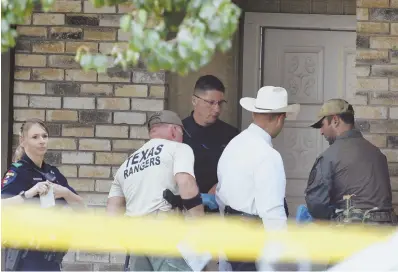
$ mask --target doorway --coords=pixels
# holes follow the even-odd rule
[[[356,16],[334,15],[273,14],[261,13],[246,13],[244,27],[242,96],[255,97],[258,89],[262,86],[283,86],[289,93],[289,104],[300,103],[301,109],[296,120],[285,121],[285,126],[280,135],[273,140],[274,148],[280,152],[284,162],[287,181],[286,190],[286,198],[292,215],[294,216],[298,205],[305,204],[304,193],[309,173],[316,157],[329,146],[318,131],[309,127],[316,119],[317,113],[324,102],[332,98],[344,98],[351,103],[358,102],[355,96],[356,88],[355,54],[356,50]],[[242,115],[241,129],[246,129],[251,121],[251,114],[243,109]]]

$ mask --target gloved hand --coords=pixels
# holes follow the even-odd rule
[[[297,223],[307,223],[313,221],[313,219],[311,215],[308,210],[308,208],[304,205],[299,205],[297,209],[296,220]]]
[[[214,210],[219,208],[218,207],[217,203],[215,199],[215,195],[213,194],[206,194],[202,193],[201,195],[202,201],[204,206],[207,206],[210,210]]]

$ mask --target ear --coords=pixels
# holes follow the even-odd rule
[[[171,132],[171,135],[174,140],[176,137],[176,132],[177,134],[176,127],[175,126],[171,126],[170,128]]]
[[[197,103],[197,100],[195,96],[192,96],[191,102],[192,100],[192,105],[195,107]]]
[[[19,145],[23,147],[24,147],[24,140],[23,136],[19,136]]]
[[[283,122],[286,115],[285,113],[281,113],[283,114],[279,114],[277,117],[277,121],[278,123],[282,123]]]
[[[339,126],[340,121],[338,116],[334,115],[330,123],[330,126],[331,124],[334,128],[335,127]]]

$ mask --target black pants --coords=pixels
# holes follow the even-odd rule
[[[228,261],[231,265],[232,271],[257,271],[256,263],[254,262],[233,261],[232,261]],[[229,206],[226,206],[224,212],[226,216],[239,216],[248,218],[259,219],[259,217],[254,215],[250,215],[233,209]]]
[[[233,271],[257,271],[257,270],[255,262],[230,262],[232,261],[228,262],[231,264],[232,270]]]

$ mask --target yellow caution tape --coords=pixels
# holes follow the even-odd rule
[[[23,206],[2,207],[2,246],[33,249],[38,248],[45,250],[51,249],[58,250],[80,250],[94,252],[123,252],[128,251],[140,254],[180,256],[177,246],[180,242],[185,241],[195,250],[199,253],[207,251],[216,257],[221,251],[231,260],[255,260],[263,251],[265,246],[279,245],[284,247],[283,261],[293,261],[302,256],[318,263],[336,262],[374,243],[388,238],[398,228],[386,227],[377,227],[359,225],[339,227],[322,224],[298,225],[291,222],[286,231],[264,231],[261,222],[252,221],[235,218],[222,218],[218,216],[209,216],[199,219],[186,220],[180,217],[170,216],[160,219],[148,217],[143,218],[111,217],[105,214],[95,214],[88,212],[76,212],[64,210],[43,209]]]

